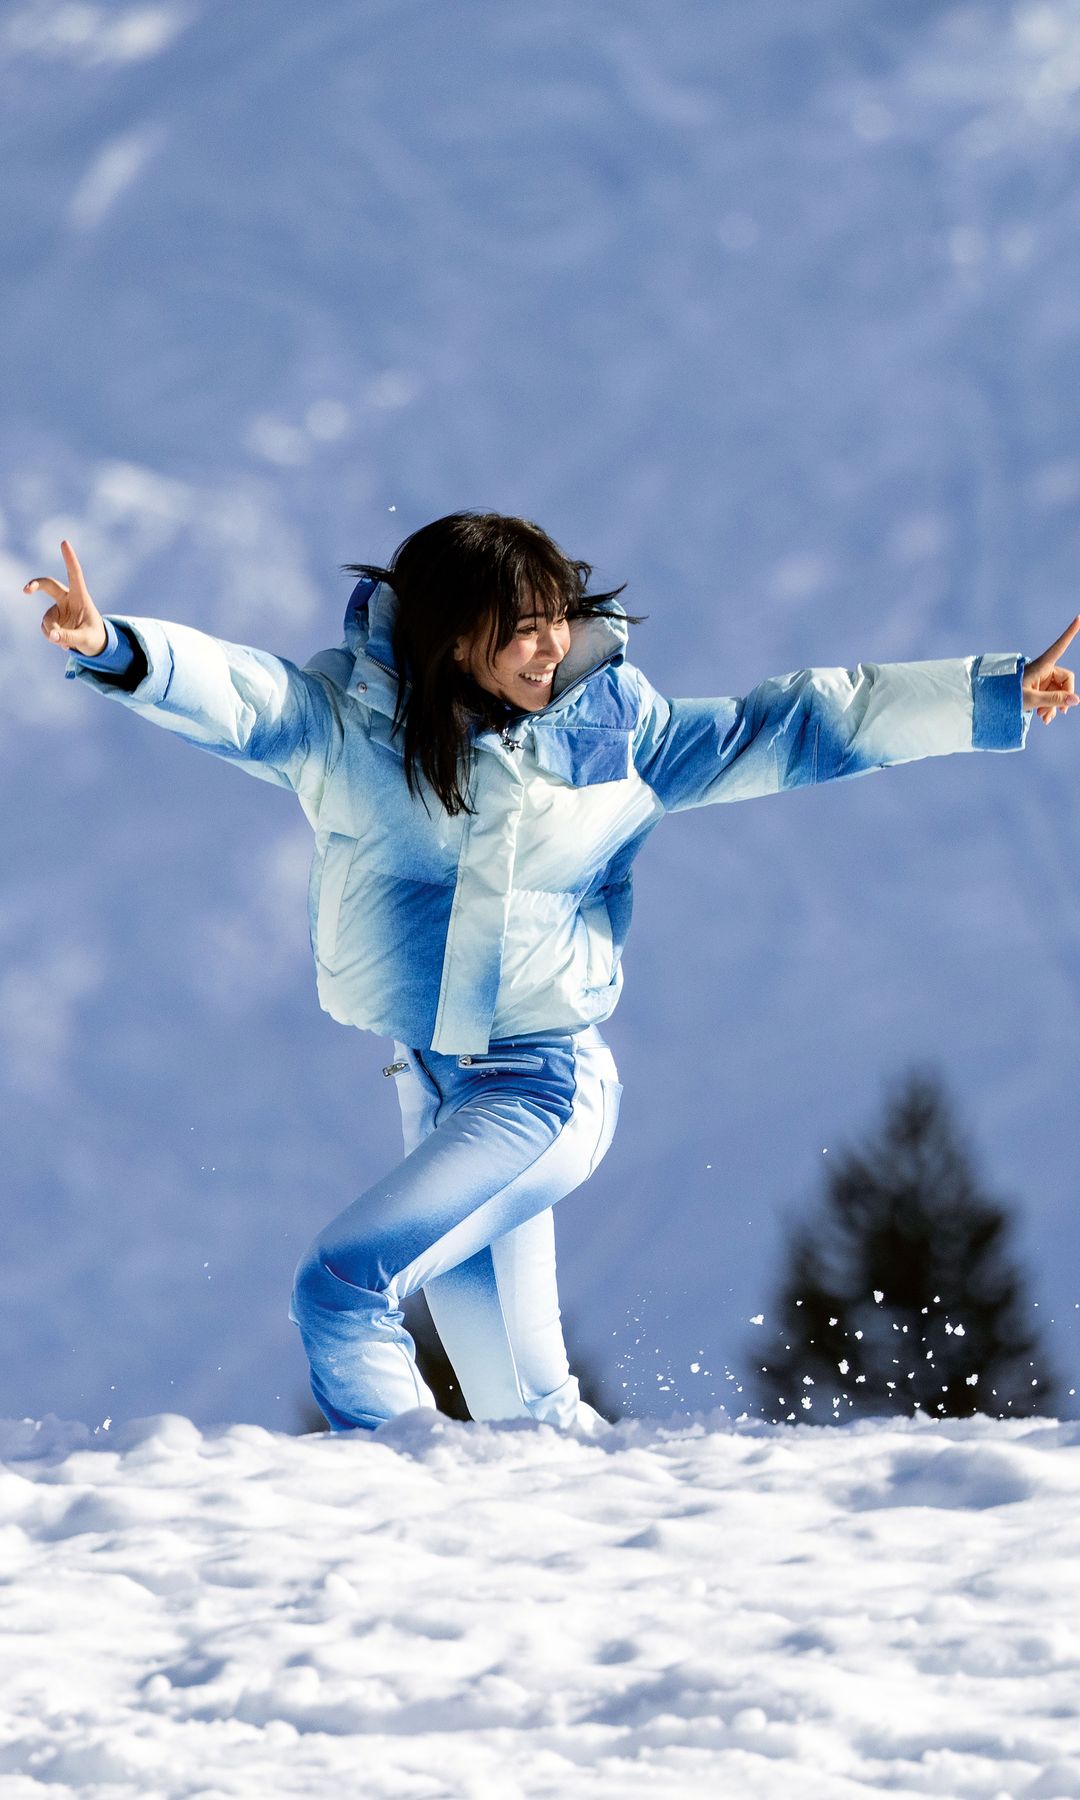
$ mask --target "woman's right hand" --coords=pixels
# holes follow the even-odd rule
[[[71,545],[65,540],[60,544],[69,580],[67,587],[49,577],[36,577],[25,584],[24,591],[29,594],[41,591],[54,602],[42,617],[41,631],[50,641],[79,654],[92,657],[101,654],[108,640],[105,624],[87,589],[79,562]]]

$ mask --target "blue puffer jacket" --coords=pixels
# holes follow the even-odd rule
[[[483,1052],[493,1039],[578,1028],[609,1017],[622,989],[621,958],[631,916],[631,866],[645,839],[666,812],[839,778],[930,755],[1023,747],[1030,716],[1022,708],[1023,657],[1016,654],[804,671],[764,681],[744,698],[666,700],[625,657],[626,615],[614,600],[598,616],[577,621],[548,706],[475,735],[470,794],[475,813],[451,818],[429,793],[427,807],[409,795],[391,722],[397,693],[392,643],[395,598],[388,586],[362,580],[350,599],[342,648],[322,652],[304,667],[156,619],[116,619],[144,650],[149,672],[131,692],[106,682],[90,663],[72,658],[67,672],[190,741],[295,791],[315,832],[309,916],[321,1004],[335,1019],[443,1053]]]

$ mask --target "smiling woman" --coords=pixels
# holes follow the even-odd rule
[[[570,628],[565,612],[551,619],[535,611],[536,601],[530,600],[521,614],[513,637],[508,645],[493,651],[489,633],[483,630],[471,637],[459,639],[454,650],[454,657],[477,684],[511,707],[520,706],[532,711],[542,707],[550,697],[556,670],[570,647]]]
[[[347,565],[347,571],[389,585],[398,600],[392,645],[399,684],[395,721],[402,726],[406,776],[411,792],[419,793],[419,776],[426,778],[449,813],[471,809],[466,795],[471,731],[479,724],[502,730],[513,710],[537,711],[555,695],[557,670],[570,649],[573,623],[601,613],[623,589],[589,595],[590,564],[568,558],[546,532],[530,521],[496,514],[458,513],[424,526],[401,543],[387,568],[369,564]]]
[[[589,565],[569,559],[536,524],[495,514],[455,513],[406,538],[387,568],[358,564],[341,646],[318,653],[305,667],[159,619],[101,617],[66,541],[67,586],[43,576],[26,585],[51,597],[41,629],[72,653],[67,673],[199,746],[295,793],[315,833],[309,919],[321,1004],[335,1019],[391,1038],[406,1157],[325,1228],[298,1266],[291,1309],[309,1359],[313,1393],[334,1429],[372,1428],[433,1398],[419,1374],[400,1302],[421,1287],[474,1418],[530,1417],[566,1427],[596,1428],[567,1363],[558,1304],[552,1206],[591,1176],[613,1138],[621,1091],[613,1058],[598,1029],[617,1005],[632,904],[632,862],[665,813],[855,775],[929,755],[1022,748],[1034,709],[1047,723],[1076,704],[1072,674],[1056,662],[1080,627],[1080,617],[1034,662],[1014,651],[916,663],[809,669],[763,681],[743,698],[664,699],[625,656],[629,619],[615,593],[588,594]]]

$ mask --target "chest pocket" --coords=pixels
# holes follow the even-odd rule
[[[589,786],[626,779],[630,772],[630,732],[616,727],[587,725],[583,724],[547,730],[538,727],[534,734],[533,748],[536,761],[542,769],[574,786]]]

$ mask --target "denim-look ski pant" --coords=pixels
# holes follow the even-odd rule
[[[579,1033],[494,1041],[486,1053],[460,1057],[394,1046],[406,1158],[326,1227],[298,1266],[290,1311],[308,1354],[313,1395],[333,1429],[374,1428],[403,1411],[436,1404],[416,1365],[413,1340],[404,1325],[400,1302],[421,1287],[473,1418],[529,1417],[564,1426],[577,1421],[578,1385],[568,1367],[556,1287],[553,1203],[586,1181],[609,1147],[616,1125],[621,1091],[613,1056],[595,1026]]]

